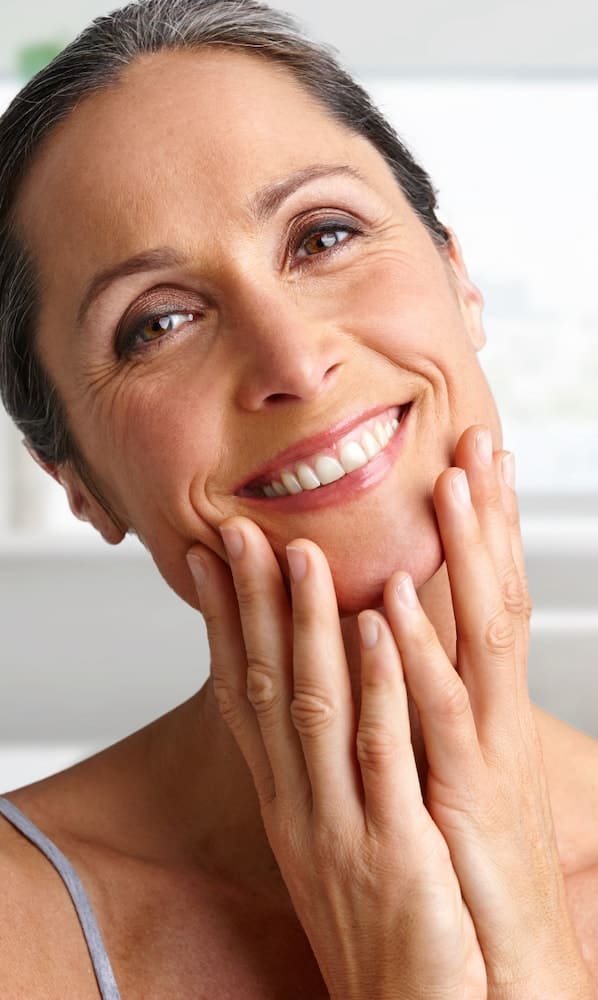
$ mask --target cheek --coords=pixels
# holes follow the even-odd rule
[[[445,440],[444,454],[453,449],[461,433],[472,423],[487,423],[491,428],[496,449],[501,447],[502,434],[497,410],[476,350],[468,333],[458,300],[446,276],[444,265],[434,257],[428,262],[421,261],[416,268],[396,254],[376,256],[373,266],[358,268],[340,301],[344,301],[343,323],[366,347],[375,351],[399,369],[407,385],[409,375],[415,376],[416,385],[428,387],[438,408],[439,400],[445,415],[444,429],[439,429]]]
[[[205,434],[205,415],[209,400],[200,407],[201,393],[185,386],[181,379],[157,379],[152,383],[141,376],[137,384],[124,384],[102,400],[102,413],[94,415],[98,426],[110,427],[110,440],[100,441],[88,428],[87,440],[91,442],[94,452],[90,459],[92,467],[103,471],[114,495],[134,528],[147,543],[166,525],[186,538],[197,528],[197,515],[190,503],[190,485],[200,470],[203,482],[217,464],[218,411],[212,407],[211,434]]]
[[[344,274],[321,307],[333,314],[338,326],[355,336],[363,344],[388,358],[406,371],[417,370],[418,360],[444,367],[457,367],[471,351],[458,303],[448,283],[443,266],[435,260],[407,260],[395,252],[377,252],[366,257]]]
[[[220,537],[215,528],[221,517],[206,498],[205,480],[218,462],[213,443],[217,434],[207,436],[201,432],[206,423],[193,416],[193,407],[185,404],[174,406],[164,400],[164,405],[138,422],[135,430],[129,430],[125,448],[127,473],[126,480],[121,486],[125,505],[132,525],[149,551],[158,570],[165,581],[186,603],[198,608],[197,596],[186,562],[186,553],[192,543],[200,543],[223,555]]]

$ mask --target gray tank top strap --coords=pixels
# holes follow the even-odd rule
[[[120,1000],[120,996],[102,937],[86,892],[72,865],[64,855],[14,804],[4,797],[0,797],[0,813],[44,854],[59,873],[70,895],[83,931],[88,948],[102,1000]]]

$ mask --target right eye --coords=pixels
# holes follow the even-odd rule
[[[147,349],[146,345],[155,344],[173,335],[185,324],[194,320],[197,314],[184,312],[173,311],[145,316],[123,331],[122,336],[117,338],[117,349],[120,356],[127,356],[139,350]]]

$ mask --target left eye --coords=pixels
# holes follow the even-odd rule
[[[300,243],[297,252],[297,256],[301,258],[319,254],[333,249],[344,241],[355,232],[348,226],[337,226],[331,227],[322,227],[308,234]]]

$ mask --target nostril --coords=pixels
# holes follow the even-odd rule
[[[271,404],[286,403],[296,401],[302,397],[302,394],[296,393],[287,393],[279,392],[270,394],[265,398],[264,402],[269,405]],[[332,377],[342,365],[342,362],[336,362],[329,367],[324,373],[322,379],[322,383],[326,382],[332,378]]]
[[[283,393],[274,393],[267,396],[265,402],[268,404],[272,404],[283,403],[298,399],[299,397],[295,395],[291,394]]]

